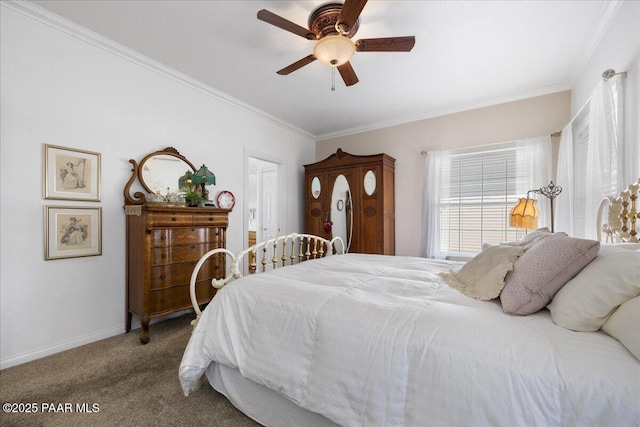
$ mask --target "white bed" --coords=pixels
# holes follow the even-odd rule
[[[178,371],[185,395],[189,393],[205,373],[212,386],[253,419],[266,426],[307,426],[324,425],[363,426],[505,426],[640,425],[640,362],[634,355],[633,332],[630,340],[611,332],[617,339],[598,328],[591,332],[577,332],[555,324],[551,312],[562,314],[563,307],[552,305],[529,315],[506,315],[499,299],[484,301],[470,298],[446,283],[439,273],[458,272],[464,264],[410,257],[346,254],[318,259],[228,281],[200,316]],[[608,246],[588,265],[558,293],[558,300],[570,300],[576,286],[581,296],[590,290],[599,298],[601,290],[624,281],[625,291],[606,292],[617,296],[607,304],[623,307],[629,303],[632,322],[636,322],[640,287],[640,247],[629,244]],[[628,263],[626,272],[601,278],[610,266],[621,271],[616,262]],[[639,324],[625,323],[624,331],[638,331]],[[614,321],[615,312],[609,309],[602,322]]]

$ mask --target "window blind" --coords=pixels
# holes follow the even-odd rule
[[[529,188],[530,184],[518,169],[516,142],[495,145],[490,148],[482,147],[452,152],[447,176],[443,176],[439,204],[440,225],[439,236],[441,252],[454,256],[464,256],[480,252],[483,243],[493,243],[516,240],[523,236],[525,231],[509,227],[509,212],[516,203],[519,197],[524,197],[521,188]]]

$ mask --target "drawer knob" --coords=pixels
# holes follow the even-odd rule
[[[164,274],[163,274],[159,277],[163,280],[166,279],[166,275]]]
[[[161,240],[166,240],[166,236],[162,235],[164,236],[161,236]]]
[[[174,215],[172,218],[172,221],[177,221],[177,219]]]
[[[162,255],[161,253],[161,258],[165,259],[167,256],[167,254],[163,253]]]

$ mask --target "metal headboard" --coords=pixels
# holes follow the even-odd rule
[[[604,236],[606,243],[623,242],[639,242],[638,235],[638,231],[640,228],[640,215],[637,210],[637,201],[639,196],[640,184],[640,178],[634,183],[629,185],[627,189],[621,192],[619,196],[615,197],[612,196],[606,197],[601,201],[598,212],[597,230],[598,240],[602,241]],[[606,223],[602,224],[605,208],[606,210]]]

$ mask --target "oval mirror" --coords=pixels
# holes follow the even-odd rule
[[[376,186],[376,176],[374,171],[372,170],[368,170],[370,171],[367,171],[364,177],[364,189],[366,194],[370,196],[375,192]]]
[[[345,176],[341,174],[335,180],[332,193],[331,204],[332,237],[341,237],[345,245],[345,251],[348,252],[350,246],[352,234],[353,215],[351,194],[349,184]]]
[[[318,177],[314,177],[312,180],[311,185],[311,193],[313,198],[317,200],[321,193],[321,185],[320,181]]]
[[[142,160],[139,166],[139,179],[144,188],[149,192],[165,195],[169,193],[174,193],[179,190],[178,179],[188,171],[192,172],[196,171],[195,167],[185,158],[179,154],[168,152],[156,152],[150,154]]]

